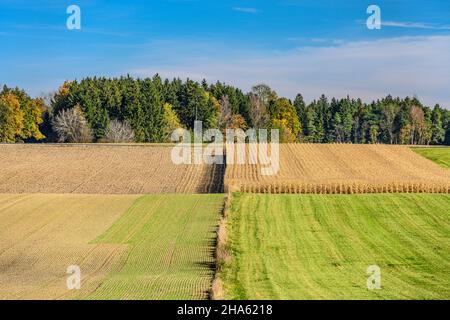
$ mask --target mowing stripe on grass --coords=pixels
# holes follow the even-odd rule
[[[220,276],[224,281],[226,298],[251,299],[450,299],[450,224],[449,219],[450,195],[418,194],[317,195],[282,195],[236,194],[228,218],[229,245],[233,260],[225,266]],[[382,290],[367,290],[367,267],[371,265],[377,265],[381,268]]]

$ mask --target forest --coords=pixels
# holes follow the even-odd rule
[[[188,79],[162,79],[158,74],[152,78],[138,79],[128,76],[117,78],[91,77],[76,81],[67,81],[56,91],[42,97],[32,98],[22,89],[3,86],[0,92],[0,142],[12,143],[19,142],[31,143],[60,142],[78,143],[99,142],[170,142],[171,132],[177,128],[192,129],[195,120],[203,121],[203,128],[236,129],[258,128],[279,129],[281,142],[328,143],[370,143],[424,145],[450,145],[450,110],[440,106],[426,106],[414,97],[394,97],[390,95],[367,104],[358,98],[329,98],[325,95],[307,104],[300,93],[292,100],[280,96],[266,84],[256,85],[247,93],[238,88],[221,82],[209,83],[205,80],[199,82]]]

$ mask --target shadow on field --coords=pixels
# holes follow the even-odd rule
[[[214,164],[212,165],[205,165],[205,169],[201,179],[201,182],[198,184],[197,193],[212,194],[217,194],[224,193],[224,177],[226,169],[226,164]]]
[[[199,261],[194,263],[195,268],[199,268],[201,270],[207,269],[212,281],[216,277],[217,267],[216,246],[217,248],[217,231],[219,227],[219,224],[216,224],[212,230],[208,232],[208,241],[205,246],[207,246],[206,251],[208,255],[208,261]],[[202,293],[207,300],[212,300],[212,290],[208,289]],[[220,209],[223,210],[223,208]]]

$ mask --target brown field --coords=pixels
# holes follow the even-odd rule
[[[119,244],[89,244],[89,242],[110,227],[128,207],[132,205],[137,196],[127,195],[123,196],[71,195],[0,195],[0,271],[0,299],[66,299],[76,292],[67,290],[66,280],[69,275],[65,273],[69,265],[78,265],[83,269],[82,287],[76,294],[86,295],[95,290],[107,274],[112,271],[119,261],[122,254],[127,249],[127,245]]]
[[[104,145],[98,144],[90,145],[15,145],[0,145],[0,193],[54,193],[99,194],[145,194],[168,193],[219,193],[223,191],[223,166],[214,165],[174,165],[171,160],[171,145]]]
[[[235,191],[265,193],[329,193],[333,194],[348,193],[381,193],[414,192],[450,193],[450,172],[411,151],[408,147],[383,145],[317,144],[280,144],[280,172],[274,176],[262,176],[260,165],[228,165],[224,175],[224,166],[214,165],[174,165],[171,160],[171,145],[98,145],[0,145],[0,193],[30,194],[34,193],[115,194],[201,193],[219,193],[225,191]]]
[[[282,144],[280,148],[280,170],[276,176],[262,176],[260,166],[248,164],[244,165],[227,165],[226,173],[224,178],[225,190],[259,193],[305,193],[328,194],[353,193],[381,193],[414,192],[450,193],[450,171],[443,169],[436,164],[416,154],[406,146],[375,145],[325,144]]]

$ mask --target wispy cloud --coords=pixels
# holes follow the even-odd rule
[[[386,22],[382,22],[382,26],[390,27],[407,28],[419,29],[440,30],[450,30],[450,25],[442,25],[434,24],[419,22],[409,22],[389,21],[384,21]]]
[[[331,45],[316,47],[304,47],[277,53],[270,52],[240,51],[240,55],[230,55],[230,51],[217,50],[216,54],[197,55],[193,58],[186,57],[184,60],[168,61],[164,63],[137,66],[128,72],[137,76],[150,76],[158,72],[161,76],[189,78],[200,80],[204,78],[210,81],[222,80],[238,86],[245,90],[249,90],[256,83],[264,82],[271,86],[281,95],[293,98],[298,93],[302,93],[307,100],[315,99],[324,93],[330,96],[344,97],[348,94],[354,97],[360,97],[367,102],[390,94],[403,97],[416,95],[428,105],[439,103],[445,107],[450,108],[450,97],[448,91],[450,84],[448,73],[450,66],[450,36],[429,36],[427,37],[405,37],[367,41],[347,42],[341,45]],[[175,47],[166,50],[180,50]]]
[[[305,45],[314,44],[323,46],[328,45],[340,45],[345,43],[346,42],[344,39],[332,38],[317,38],[297,37],[286,37],[285,40],[298,45]]]
[[[233,7],[232,10],[239,12],[251,14],[256,14],[260,13],[260,10],[256,8],[248,7]]]

